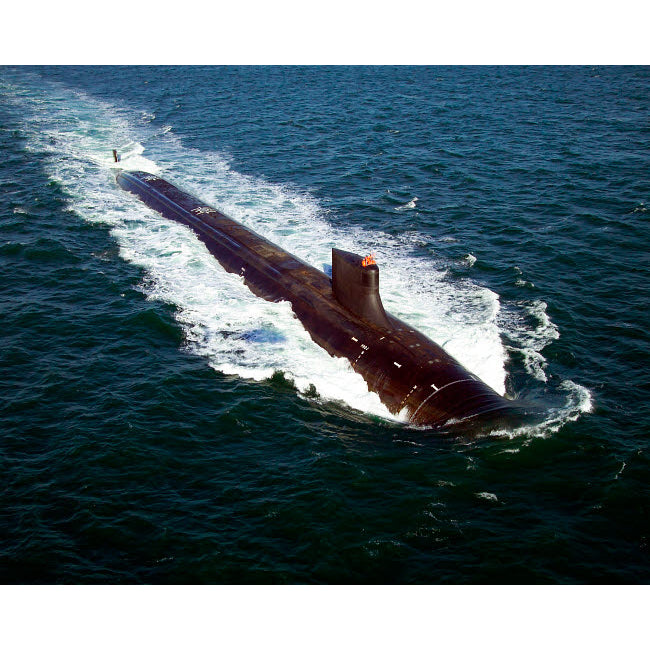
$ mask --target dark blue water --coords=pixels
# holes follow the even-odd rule
[[[312,583],[646,583],[650,578],[650,429],[647,314],[650,231],[650,69],[643,67],[492,68],[362,67],[94,68],[0,68],[0,473],[0,577],[4,583]],[[262,302],[219,266],[190,232],[152,212],[115,185],[114,147],[122,153],[121,167],[152,171],[188,189],[318,267],[326,265],[332,245],[375,255],[382,269],[382,296],[390,311],[416,325],[497,390],[536,403],[543,413],[540,422],[468,439],[448,439],[392,418],[345,361],[333,359],[313,344],[287,306]]]

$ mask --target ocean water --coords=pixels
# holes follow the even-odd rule
[[[650,69],[646,67],[10,67],[0,68],[0,475],[0,581],[10,583],[644,583],[650,580],[650,503],[648,337],[650,218]],[[382,271],[382,297],[388,310],[430,336],[497,391],[530,401],[543,413],[537,423],[464,437],[412,427],[389,413],[345,360],[333,358],[313,343],[286,303],[269,303],[254,297],[236,276],[226,273],[188,229],[164,219],[115,185],[115,172],[120,168],[149,170],[192,192],[317,267],[328,268],[331,246],[375,255]]]

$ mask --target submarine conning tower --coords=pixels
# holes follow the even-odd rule
[[[379,294],[379,268],[372,258],[363,258],[359,255],[338,249],[332,248],[332,287],[335,298],[346,308],[358,317],[382,327],[391,328]]]

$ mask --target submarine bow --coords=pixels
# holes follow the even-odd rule
[[[240,275],[253,294],[270,301],[289,301],[295,314],[315,342],[334,356],[346,358],[391,412],[417,425],[441,427],[450,422],[509,414],[515,403],[498,394],[426,336],[385,311],[379,294],[379,268],[372,258],[364,258],[354,253],[332,248],[332,278],[198,199],[159,177],[149,173],[120,171],[115,179],[122,188],[137,195],[143,202],[166,217],[190,227],[227,271]]]

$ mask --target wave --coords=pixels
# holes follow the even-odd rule
[[[417,207],[416,204],[419,199],[417,198],[419,197],[413,197],[413,199],[412,199],[406,203],[401,205],[394,208],[397,211],[401,211],[414,209]]]

